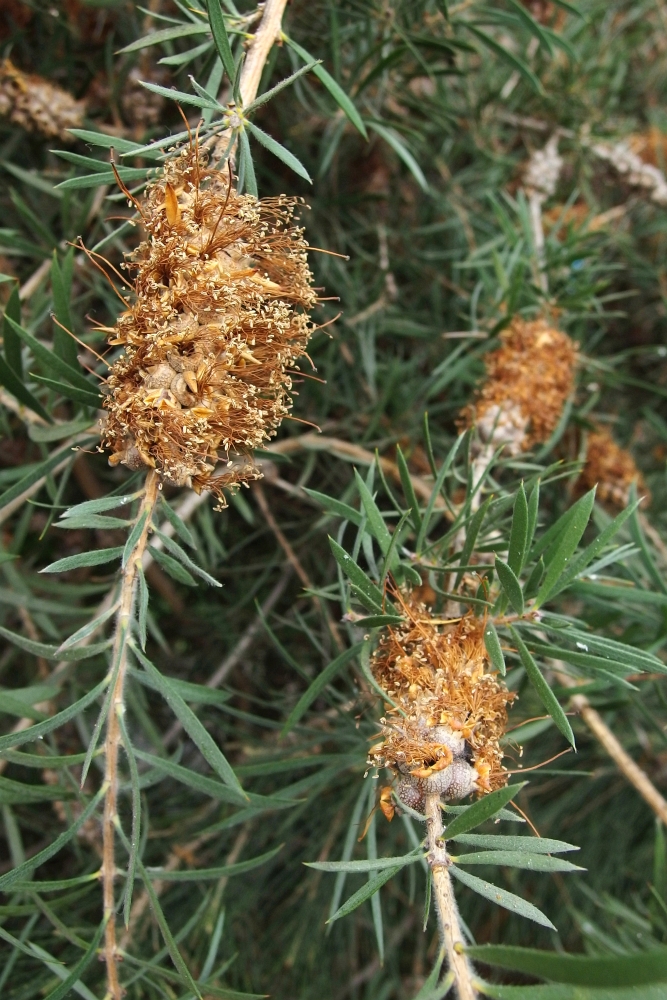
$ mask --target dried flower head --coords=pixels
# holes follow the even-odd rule
[[[9,59],[5,59],[0,65],[0,114],[9,117],[11,121],[30,131],[40,132],[49,137],[56,137],[71,142],[71,137],[66,130],[82,126],[85,109],[84,103],[76,100],[66,91],[39,76],[26,74],[13,65]]]
[[[517,317],[501,335],[501,346],[486,357],[487,378],[478,393],[477,398],[463,413],[463,422],[468,426],[475,425],[482,440],[497,446],[504,444],[513,455],[549,438],[558,423],[565,403],[573,390],[576,359],[576,347],[570,338],[541,319],[529,322]]]
[[[577,485],[583,491],[597,486],[597,500],[618,507],[625,507],[628,503],[630,486],[635,483],[641,496],[647,496],[650,504],[650,495],[631,453],[617,444],[608,429],[600,426],[588,435],[585,463]]]
[[[509,775],[502,766],[503,752],[499,744],[507,724],[507,706],[514,697],[488,668],[489,662],[483,638],[484,622],[471,616],[445,623],[433,616],[425,606],[399,594],[398,598],[407,617],[405,624],[387,628],[371,661],[372,674],[395,705],[388,704],[382,726],[382,740],[370,749],[369,762],[374,766],[392,768],[398,776],[397,793],[402,801],[419,811],[426,791],[433,791],[452,799],[496,789],[506,784]]]
[[[224,172],[206,168],[201,156],[192,146],[168,162],[161,177],[149,186],[140,209],[147,236],[126,266],[136,270],[134,303],[120,315],[108,341],[126,348],[109,372],[103,443],[112,450],[110,464],[156,468],[163,478],[175,484],[210,490],[224,502],[221,489],[259,476],[249,460],[251,451],[273,435],[291,406],[289,366],[304,353],[313,328],[307,313],[316,300],[306,256],[307,244],[292,218],[297,201],[283,196],[259,200],[249,195],[239,195]],[[222,460],[228,465],[222,475],[214,475],[215,465]],[[231,462],[233,454],[243,457],[239,466]]]

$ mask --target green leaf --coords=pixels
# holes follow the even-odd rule
[[[259,856],[240,862],[207,869],[177,870],[169,870],[153,868],[147,868],[146,873],[149,878],[162,881],[175,882],[186,882],[217,879],[224,877],[230,877],[248,872],[266,863],[277,855],[282,850],[283,844]]]
[[[72,825],[51,844],[8,872],[0,877],[0,888],[4,891],[15,882],[20,880],[27,874],[43,864],[61,850],[75,836],[78,831],[94,813],[98,805],[104,796],[106,789],[103,785]],[[39,727],[31,727],[35,729]]]
[[[454,838],[473,829],[492,817],[510,801],[516,796],[526,783],[524,782],[507,786],[490,793],[471,805],[467,807],[446,825],[445,836],[447,840]]]
[[[345,503],[327,495],[311,489],[304,487],[304,492],[320,503],[327,513],[337,516],[349,521],[358,527],[362,524],[364,517],[359,511]]]
[[[459,565],[464,566],[468,565],[478,537],[482,524],[492,502],[493,497],[488,497],[471,518],[466,528],[465,539],[461,552],[459,560]],[[459,586],[464,572],[461,568],[457,574],[455,585],[455,589]]]
[[[545,951],[514,946],[484,945],[465,948],[466,952],[483,963],[544,978],[559,983],[598,987],[609,986],[614,987],[639,986],[650,983],[667,982],[667,948],[652,949],[624,955],[606,954],[597,956]]]
[[[94,632],[110,618],[115,614],[118,607],[118,603],[114,603],[110,608],[103,612],[94,616],[91,621],[88,622],[65,640],[58,648],[57,653],[59,654],[80,642]]]
[[[116,54],[128,53],[168,41],[199,34],[207,34],[209,30],[208,25],[202,24],[200,25],[179,25],[172,28],[161,29],[146,35],[118,50]],[[87,136],[94,133],[81,133],[85,130],[71,129],[69,131],[86,141],[92,141]],[[112,137],[112,145],[116,145],[116,138]]]
[[[23,373],[21,349],[21,341],[7,321],[8,317],[20,324],[21,320],[21,311],[18,281],[16,282],[5,307],[2,330],[4,351],[7,363],[17,377],[20,382],[23,378]]]
[[[121,558],[123,553],[123,546],[95,550],[78,554],[60,559],[39,571],[42,573],[50,573],[65,572],[73,569],[104,564]]]
[[[125,528],[134,522],[128,520],[111,516],[92,514],[87,514],[61,519],[54,527],[65,530],[92,529],[98,529],[113,530]]]
[[[18,401],[36,413],[50,424],[53,424],[53,418],[34,395],[26,388],[24,384],[18,376],[5,360],[0,355],[0,385],[4,386]]]
[[[520,573],[525,561],[527,549],[529,517],[528,516],[528,506],[524,486],[522,482],[516,495],[511,526],[507,564],[516,577]]]
[[[335,559],[354,586],[361,601],[368,610],[381,614],[386,613],[383,606],[385,602],[383,593],[354,561],[350,555],[329,535],[329,542]]]
[[[640,550],[640,557],[653,583],[663,594],[667,593],[667,585],[662,574],[658,569],[650,552],[640,523],[637,499],[636,483],[632,483],[630,489],[630,498],[632,509],[630,520],[630,527],[632,539]]]
[[[375,895],[383,885],[387,882],[399,871],[402,866],[395,866],[390,868],[382,870],[375,875],[370,877],[366,884],[356,892],[326,921],[328,925],[339,919],[347,915],[368,899]]]
[[[110,643],[107,641],[80,649],[67,649],[62,651],[57,647],[35,641],[0,626],[0,635],[19,647],[35,655],[49,659],[78,660],[90,657],[107,648]]]
[[[506,673],[506,667],[503,653],[499,637],[493,621],[488,619],[484,628],[484,643],[492,665],[503,677]]]
[[[458,880],[478,894],[515,914],[522,916],[552,930],[556,930],[555,926],[537,907],[518,896],[460,869],[455,865],[451,865],[449,870]]]
[[[99,926],[89,946],[72,970],[60,984],[46,995],[42,1000],[63,1000],[74,992],[79,992],[81,975],[96,956],[106,925],[106,919]]]
[[[555,724],[571,745],[575,748],[575,739],[568,719],[562,707],[541,673],[531,654],[515,628],[510,625],[510,630],[513,640],[517,647],[521,661],[531,682],[547,712],[553,719]]]
[[[567,565],[571,557],[575,551],[586,528],[593,508],[595,497],[594,489],[585,494],[571,509],[571,516],[562,532],[553,543],[545,558],[546,574],[536,598],[535,607],[539,607],[547,599]]]
[[[598,653],[603,657],[627,667],[634,667],[638,670],[649,672],[664,672],[665,664],[652,654],[644,650],[601,636],[595,635],[572,628],[564,629],[557,629],[550,625],[547,615],[542,623],[552,635],[556,635],[561,640],[566,639],[576,644],[578,648],[584,652]]]
[[[466,434],[462,434],[455,440],[439,471],[434,467],[435,482],[425,511],[423,516],[421,529],[416,542],[416,550],[418,554],[422,553],[426,540],[435,504],[442,488],[446,477]],[[432,458],[427,420],[425,414],[425,429],[427,446],[430,460]]]
[[[46,370],[52,371],[61,375],[68,381],[79,388],[90,393],[94,392],[93,388],[88,380],[79,369],[72,367],[56,354],[47,348],[10,317],[6,316],[7,321],[15,332],[30,348],[36,359],[45,366]]]
[[[578,846],[552,839],[528,836],[518,836],[487,834],[466,834],[456,835],[453,839],[458,843],[473,846],[483,847],[495,850],[508,850],[514,852],[522,852],[548,854],[563,853],[580,850]]]
[[[405,145],[401,137],[393,130],[376,122],[372,121],[368,123],[370,128],[386,141],[388,145],[392,148],[407,167],[417,182],[424,192],[428,192],[428,183],[418,163],[412,154]]]
[[[498,865],[543,872],[562,872],[583,871],[587,870],[564,859],[554,858],[542,853],[533,854],[525,852],[517,852],[498,850],[489,850],[485,851],[469,853],[457,856],[452,855],[452,860],[460,865],[474,865],[483,864]]]
[[[71,720],[82,712],[97,699],[107,686],[108,682],[105,678],[89,692],[66,709],[46,720],[35,725],[19,731],[0,736],[0,753],[6,749],[39,739],[43,736]]]
[[[158,757],[135,748],[136,757],[150,765],[153,769],[192,789],[213,799],[239,805],[244,805],[248,801],[243,793],[218,780],[203,775],[189,768],[184,767],[169,759]]]
[[[100,407],[102,398],[101,394],[95,393],[91,386],[89,391],[34,373],[30,373],[32,378],[65,398],[96,409]]]
[[[640,501],[635,500],[614,519],[598,536],[592,543],[588,546],[572,561],[567,569],[555,583],[549,596],[553,597],[568,586],[574,579],[583,574],[585,569],[607,545],[628,519],[632,518],[636,511]]]
[[[301,697],[290,713],[281,732],[281,738],[286,735],[302,717],[313,702],[325,688],[337,675],[344,665],[359,654],[364,643],[360,642],[347,649],[329,664],[315,679]]]
[[[53,343],[55,352],[70,366],[76,371],[79,367],[76,344],[73,338],[66,330],[71,330],[72,324],[70,312],[70,289],[65,279],[58,260],[57,253],[54,249],[51,270],[51,279],[53,303],[55,316],[64,329],[54,323]],[[73,248],[69,248],[68,254],[73,255]]]
[[[470,22],[460,21],[461,26],[469,31],[486,47],[509,64],[512,68],[520,73],[539,95],[544,96],[544,91],[540,81],[525,62],[520,59],[489,35],[482,31]]]
[[[398,625],[405,622],[405,618],[398,615],[381,615],[377,614],[363,617],[355,620],[354,624],[358,627],[371,627],[369,628],[384,627],[390,625]]]
[[[220,0],[207,0],[208,16],[212,34],[215,45],[228,78],[231,84],[235,80],[236,68],[222,11]],[[234,94],[236,100],[239,94]]]
[[[414,852],[405,856],[389,858],[371,858],[353,861],[311,862],[303,862],[307,867],[322,871],[331,872],[362,873],[383,870],[390,868],[399,868],[419,861],[425,856],[420,852]]]
[[[48,785],[28,784],[10,779],[0,775],[0,805],[17,804],[27,804],[45,801],[53,801],[72,798],[73,794],[72,790],[59,785]]]
[[[495,569],[500,583],[514,610],[519,616],[523,615],[524,609],[524,600],[521,585],[515,574],[508,564],[496,557],[495,562]]]
[[[366,516],[367,522],[366,529],[377,541],[384,556],[386,556],[391,546],[392,536],[388,529],[383,517],[363,479],[355,468],[354,472],[356,484]]]
[[[144,509],[134,524],[129,534],[123,549],[122,560],[122,568],[124,569],[135,550],[137,544],[141,536],[149,516],[149,511]]]
[[[161,550],[149,544],[148,543],[147,548],[157,563],[164,568],[167,573],[179,582],[185,585],[193,587],[197,586],[196,582],[183,566],[175,559]]]
[[[526,986],[497,986],[477,981],[477,988],[486,996],[500,1000],[665,1000],[665,985],[647,985],[643,987],[639,999],[636,987],[622,988],[608,987],[604,988],[588,987],[578,987],[562,984]]]
[[[297,79],[312,70],[315,66],[319,65],[319,61],[313,60],[293,73],[288,77],[284,79],[277,84],[254,99],[252,103],[243,109],[245,115],[251,114],[259,107],[270,100],[279,92],[289,86]]]
[[[185,543],[196,550],[196,541],[190,530],[185,523],[173,508],[168,504],[161,492],[160,496],[161,500],[160,509],[166,518]]]
[[[312,184],[312,179],[300,160],[282,145],[250,121],[245,121],[245,127],[262,145],[283,162],[294,172]]]
[[[528,500],[527,517],[526,553],[530,552],[533,543],[537,522],[539,510],[540,486],[539,478],[535,483],[532,489]]]
[[[28,429],[28,435],[31,440],[41,443],[50,443],[54,441],[58,441],[70,436],[78,434],[91,428],[91,420],[87,417],[45,426],[35,423],[30,425]]]
[[[163,676],[135,644],[131,640],[130,644],[134,652],[153,684],[168,704],[204,757],[218,776],[231,787],[238,790],[246,799],[247,797],[227,760],[210,735],[183,699],[169,679]]]
[[[223,585],[195,563],[179,545],[171,538],[155,527],[154,533],[163,543],[166,548],[188,569],[193,573],[199,576],[211,585],[219,588]]]
[[[396,445],[396,459],[404,495],[408,503],[410,510],[410,519],[413,525],[415,532],[419,533],[421,526],[421,514],[418,500],[415,493],[414,488],[408,466],[399,444]]]
[[[115,496],[107,496],[97,499],[86,501],[69,508],[61,514],[61,519],[85,516],[89,514],[102,512],[124,506],[144,495],[143,489],[134,493]]]
[[[239,166],[237,187],[239,191],[247,190],[248,193],[256,197],[258,194],[257,184],[248,137],[246,131],[242,129],[238,132],[239,152]]]
[[[149,601],[149,591],[143,567],[140,562],[137,568],[138,587],[139,585],[138,612],[138,626],[141,648],[145,651],[147,639],[147,620]]]
[[[326,88],[344,113],[366,140],[368,135],[363,121],[351,99],[322,65],[316,62],[310,54],[301,46],[288,37],[283,35],[284,41],[307,63],[314,63],[313,70],[314,74]]]

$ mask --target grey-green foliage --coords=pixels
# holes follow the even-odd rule
[[[326,289],[317,322],[343,316],[314,340],[311,355],[326,385],[304,378],[294,412],[335,438],[397,459],[397,476],[358,460],[359,481],[339,451],[298,453],[275,463],[265,488],[271,507],[312,582],[304,594],[250,492],[219,514],[203,503],[185,527],[160,504],[155,524],[178,542],[150,544],[163,575],[142,577],[123,737],[135,760],[124,758],[119,863],[134,872],[134,900],[167,862],[180,865],[133,928],[123,975],[129,997],[192,996],[191,975],[212,997],[247,992],[320,999],[440,996],[445,988],[422,860],[404,865],[373,894],[382,859],[421,857],[421,826],[407,814],[389,824],[376,814],[365,842],[356,844],[376,797],[364,763],[380,709],[369,679],[365,636],[401,616],[382,599],[386,572],[408,585],[422,572],[437,594],[452,577],[477,615],[490,607],[485,587],[472,588],[471,573],[489,576],[496,555],[508,615],[540,605],[541,618],[497,623],[488,648],[518,694],[507,742],[510,768],[534,766],[566,749],[565,726],[571,724],[578,749],[532,774],[516,801],[545,837],[582,848],[565,886],[546,873],[501,866],[468,873],[543,912],[558,929],[558,949],[602,954],[655,953],[666,936],[664,852],[648,811],[576,719],[558,714],[568,697],[547,671],[558,658],[658,786],[664,752],[665,529],[664,212],[593,156],[590,142],[664,129],[662,11],[654,2],[561,4],[404,2],[389,4],[330,0],[287,8],[284,43],[273,49],[240,148],[244,184],[264,194],[303,193],[312,207],[303,217],[311,244],[351,258],[312,254],[317,284]],[[103,339],[88,319],[110,326],[122,305],[107,280],[71,244],[79,238],[118,267],[137,239],[109,162],[111,147],[122,181],[138,192],[176,135],[187,139],[171,87],[203,139],[225,128],[253,6],[210,1],[214,31],[195,3],[162,3],[149,15],[132,2],[30,4],[15,0],[0,11],[2,45],[16,63],[88,98],[87,120],[71,141],[43,140],[0,118],[2,320],[0,498],[3,526],[0,597],[3,774],[0,795],[6,864],[20,872],[0,904],[1,993],[13,998],[104,995],[104,969],[97,960],[99,833],[94,821],[103,758],[95,750],[83,790],[80,776],[104,702],[111,618],[88,631],[102,601],[113,593],[129,526],[142,482],[95,455],[98,359],[79,351],[50,315],[101,354]],[[502,456],[489,473],[478,512],[468,489],[470,441],[454,425],[509,314],[532,315],[545,299],[535,274],[529,210],[516,182],[527,158],[558,126],[566,169],[548,211],[545,252],[550,301],[581,349],[579,389],[556,435],[536,455]],[[645,978],[611,986],[589,965],[591,982],[575,986],[554,969],[553,933],[487,901],[470,880],[457,891],[465,921],[481,944],[529,947],[541,987],[484,987],[501,995],[617,997],[622,990],[664,991],[658,965],[628,960]],[[637,511],[613,518],[589,497],[572,505],[581,442],[598,417],[613,418],[620,443],[634,440],[654,498],[648,531]],[[452,854],[537,852],[536,840],[506,807],[484,827],[452,841]],[[525,954],[495,951],[503,982],[525,983]],[[218,691],[206,685],[250,626],[253,634]],[[431,502],[416,494],[410,474],[427,479],[440,477]],[[157,118],[137,118],[138,95],[156,100]],[[324,923],[359,892],[366,899],[343,919]],[[329,877],[303,864],[356,864]],[[341,617],[339,652],[323,611]],[[467,540],[457,561],[449,550],[462,531]],[[35,283],[20,301],[14,276]],[[451,808],[452,822],[471,822],[463,806]],[[224,587],[206,587],[192,563]],[[38,572],[65,560],[66,575]],[[611,210],[612,224],[583,225]],[[182,497],[167,487],[172,513]]]

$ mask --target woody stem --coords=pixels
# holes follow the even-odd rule
[[[460,924],[457,905],[449,872],[450,861],[445,848],[440,794],[432,792],[426,792],[426,812],[428,851],[427,859],[431,872],[440,936],[447,958],[449,970],[453,975],[459,1000],[474,1000],[478,996],[473,983],[473,970],[464,952],[465,943]]]
[[[131,633],[136,577],[147,541],[152,515],[158,495],[158,475],[152,469],[146,476],[144,496],[131,533],[140,526],[139,533],[129,553],[125,554],[111,665],[112,688],[108,713],[105,744],[105,783],[107,787],[103,818],[103,851],[101,873],[105,927],[104,955],[107,971],[107,991],[105,1000],[122,1000],[123,994],[118,975],[118,952],[117,948],[114,882],[115,874],[115,826],[118,816],[117,808],[119,780],[118,761],[121,738],[121,719],[124,712],[124,687],[127,668],[127,643]]]

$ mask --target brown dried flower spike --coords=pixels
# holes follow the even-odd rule
[[[647,497],[650,504],[650,495],[631,453],[617,444],[608,430],[603,427],[599,427],[588,435],[586,458],[577,486],[584,491],[597,486],[597,500],[618,507],[625,507],[628,503],[630,486],[636,482],[639,494]]]
[[[82,126],[85,109],[85,103],[74,99],[69,93],[39,76],[26,74],[13,65],[9,59],[5,59],[0,65],[0,114],[9,117],[11,121],[30,131],[40,132],[49,137],[58,137],[66,141],[71,141],[71,137],[66,130]]]
[[[193,146],[167,162],[162,177],[150,185],[139,208],[148,239],[140,245],[128,267],[136,268],[135,301],[119,318],[108,342],[126,347],[112,368],[107,382],[111,391],[104,404],[109,414],[103,430],[103,443],[112,450],[110,464],[155,468],[168,482],[212,491],[224,502],[222,488],[260,476],[248,459],[252,450],[273,435],[291,406],[289,366],[304,353],[313,328],[307,313],[316,301],[302,231],[292,221],[296,200],[283,196],[259,200],[249,195],[239,195],[224,172],[206,168],[200,153]],[[228,465],[222,475],[213,472],[220,459]],[[229,456],[241,454],[247,460],[235,466]]]
[[[481,794],[504,786],[509,776],[502,766],[503,753],[499,742],[506,729],[508,704],[514,697],[489,669],[483,636],[484,622],[469,615],[451,624],[437,619],[423,605],[397,594],[408,620],[405,624],[387,629],[371,661],[372,674],[398,708],[388,704],[381,741],[370,749],[369,762],[374,766],[391,768],[399,777],[396,789],[399,798],[412,808],[422,812],[426,792],[435,792],[451,799],[462,798],[474,791]]]
[[[517,317],[501,335],[501,346],[486,357],[487,379],[479,391],[476,401],[464,411],[463,417],[467,426],[476,425],[481,438],[497,446],[504,443],[513,455],[546,440],[556,427],[566,401],[573,390],[577,348],[570,338],[541,319],[529,322]]]

